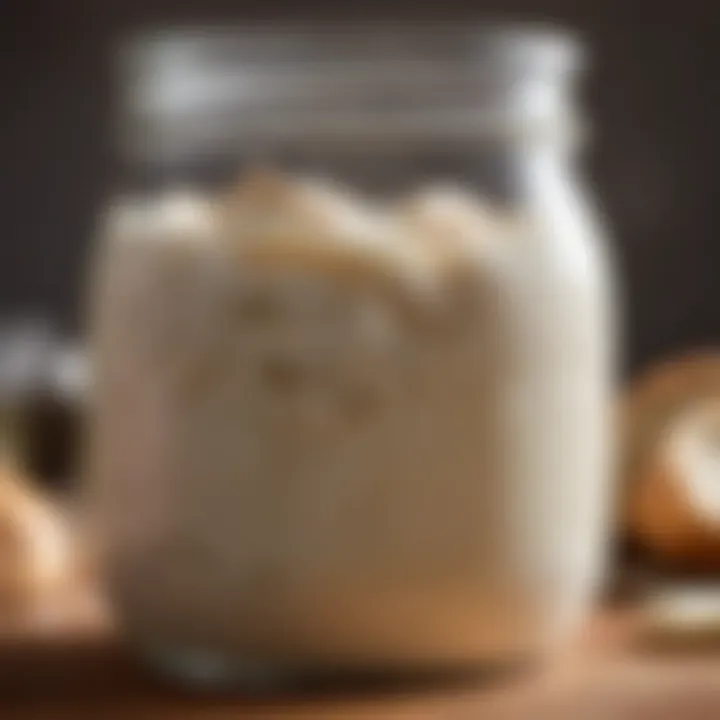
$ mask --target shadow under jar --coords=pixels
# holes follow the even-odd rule
[[[335,28],[278,32],[184,29],[140,38],[125,53],[120,141],[123,193],[112,199],[93,277],[93,378],[89,482],[104,553],[107,585],[125,635],[156,664],[188,681],[257,683],[327,672],[392,671],[507,664],[544,656],[568,640],[587,612],[603,572],[610,492],[607,414],[613,363],[611,291],[600,229],[572,169],[577,127],[569,96],[580,53],[572,39],[550,28]]]

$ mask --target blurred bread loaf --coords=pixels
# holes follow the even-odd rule
[[[720,569],[720,399],[694,404],[669,422],[665,432],[650,453],[637,477],[630,510],[633,527],[638,537],[649,550],[686,567]]]
[[[664,363],[639,379],[628,395],[625,415],[624,482],[623,513],[627,532],[637,545],[661,564],[682,571],[720,571],[720,359],[706,354]]]

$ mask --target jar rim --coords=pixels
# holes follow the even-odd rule
[[[568,111],[564,89],[584,58],[583,46],[576,34],[557,25],[529,22],[429,23],[399,24],[376,23],[339,23],[225,26],[211,25],[177,25],[142,31],[121,45],[121,93],[127,143],[145,153],[172,155],[188,152],[209,153],[208,149],[297,139],[329,142],[371,138],[393,143],[525,132],[522,128],[542,124],[548,127],[565,127]]]
[[[198,24],[182,24],[143,29],[121,41],[119,55],[121,59],[147,66],[157,62],[201,61],[213,53],[227,53],[226,59],[231,62],[274,67],[279,73],[284,67],[296,67],[299,61],[316,71],[323,66],[346,68],[346,64],[373,66],[405,58],[430,62],[475,66],[490,62],[495,67],[513,58],[515,66],[529,64],[535,68],[564,72],[576,71],[585,61],[586,49],[577,31],[558,24],[535,21],[483,21],[462,24],[457,22],[404,24],[382,22],[338,23],[304,23],[228,25]]]

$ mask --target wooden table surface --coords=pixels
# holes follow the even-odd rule
[[[12,626],[0,635],[0,719],[29,718],[93,718],[206,720],[252,717],[264,718],[371,719],[399,718],[425,720],[546,720],[720,720],[720,653],[699,655],[658,655],[639,648],[637,619],[631,611],[605,610],[597,614],[575,646],[546,666],[495,682],[466,681],[450,686],[315,696],[273,698],[190,694],[166,686],[142,672],[128,657],[101,612],[79,614],[73,619],[46,623],[44,629],[32,624]]]

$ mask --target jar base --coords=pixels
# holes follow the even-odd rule
[[[543,664],[538,656],[493,662],[464,663],[456,665],[434,664],[391,666],[371,665],[305,665],[256,660],[186,647],[163,645],[145,645],[139,649],[140,658],[149,670],[172,683],[199,692],[237,691],[261,694],[282,694],[304,692],[339,693],[391,692],[417,688],[487,685],[532,672]]]
[[[181,684],[193,689],[204,690],[238,689],[275,690],[287,686],[295,674],[288,668],[283,668],[276,664],[257,662],[227,656],[218,652],[206,651],[185,647],[173,647],[165,645],[149,645],[140,648],[139,653],[141,659],[148,668],[171,682]]]

